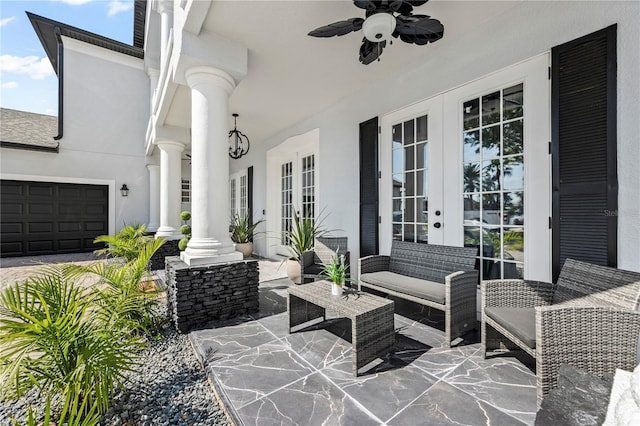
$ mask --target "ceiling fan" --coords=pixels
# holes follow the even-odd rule
[[[341,36],[362,29],[364,34],[359,57],[360,62],[367,65],[379,58],[387,42],[392,43],[391,37],[398,38],[407,43],[422,45],[442,39],[444,32],[444,27],[439,20],[434,19],[427,15],[412,14],[414,7],[424,5],[429,0],[353,0],[354,5],[366,11],[365,19],[361,18],[352,18],[322,26],[308,33],[309,36],[318,37],[324,37]]]

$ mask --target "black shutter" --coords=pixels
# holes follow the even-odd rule
[[[378,254],[378,177],[379,173],[378,160],[378,118],[376,117],[360,124],[360,242],[360,257],[374,254]]]
[[[556,47],[552,49],[552,116],[553,248],[553,274],[555,280],[565,259],[572,258],[600,265],[617,267],[617,194],[618,190],[616,161],[617,157],[616,142],[616,24],[597,32]]]
[[[253,209],[253,166],[250,166],[247,170],[247,204],[248,220],[249,226],[253,225],[253,218],[254,214]]]

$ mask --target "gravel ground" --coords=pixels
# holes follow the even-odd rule
[[[100,422],[100,426],[162,426],[166,425],[177,426],[226,426],[230,424],[219,406],[202,369],[191,349],[187,336],[179,334],[172,328],[167,328],[162,333],[162,338],[152,341],[149,348],[142,353],[143,365],[139,374],[132,375],[126,391],[117,390],[112,406]],[[0,425],[11,425],[9,418],[10,413],[23,421],[27,404],[37,402],[37,395],[33,393],[27,397],[9,404],[0,404]]]

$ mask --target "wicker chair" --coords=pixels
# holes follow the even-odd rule
[[[330,263],[333,257],[337,255],[345,255],[344,263],[349,266],[350,258],[348,247],[348,237],[317,237],[315,241],[313,250],[303,253],[301,260],[301,275],[303,283],[321,279],[320,275],[324,268],[324,265]]]
[[[481,282],[482,314],[481,340],[483,355],[487,356],[487,351],[521,349],[536,359],[536,368],[538,405],[556,383],[558,370],[561,364],[569,364],[601,377],[606,374],[614,373],[616,368],[632,370],[637,363],[637,348],[640,331],[640,314],[637,310],[640,291],[640,273],[589,264],[571,259],[566,259],[556,284],[524,280],[494,280]]]

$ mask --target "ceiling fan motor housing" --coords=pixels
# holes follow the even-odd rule
[[[390,13],[381,12],[383,13],[377,13],[372,15],[365,20],[362,26],[365,38],[372,42],[376,42],[389,41],[396,26],[396,18]]]

